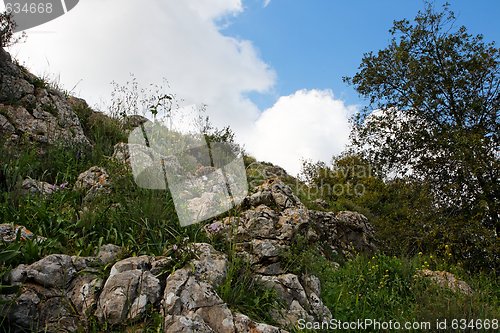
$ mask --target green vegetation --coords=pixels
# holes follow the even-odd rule
[[[18,37],[14,37],[14,31],[17,24],[13,21],[12,14],[5,12],[0,13],[0,47],[4,48],[12,45],[16,43],[25,38],[25,33]]]
[[[230,263],[225,280],[219,287],[217,291],[222,300],[228,304],[232,309],[248,316],[252,319],[261,322],[276,324],[272,316],[272,311],[280,308],[280,300],[275,290],[268,288],[258,281],[254,279],[252,274],[251,265],[243,259],[238,257],[231,257]]]
[[[353,149],[377,169],[382,179],[399,178],[390,184],[388,189],[416,199],[424,208],[420,216],[410,217],[411,222],[419,220],[424,233],[435,239],[437,247],[449,244],[460,251],[461,260],[466,261],[470,269],[498,269],[498,236],[500,232],[499,202],[500,196],[499,129],[500,87],[500,50],[492,43],[486,43],[481,35],[472,36],[465,27],[457,27],[455,16],[446,4],[441,12],[436,12],[431,3],[427,3],[424,11],[418,13],[413,23],[407,20],[396,21],[390,31],[392,39],[389,45],[375,54],[371,52],[364,55],[358,73],[347,79],[361,95],[369,100],[371,105],[354,118]],[[424,238],[423,243],[425,247],[433,246]],[[411,216],[399,210],[405,218]],[[370,113],[374,109],[379,109],[378,113]],[[403,199],[403,205],[410,202]]]
[[[381,253],[369,258],[361,255],[347,261],[341,261],[340,266],[326,259],[315,248],[309,247],[299,238],[295,246],[283,254],[283,261],[292,273],[305,272],[320,277],[323,302],[331,311],[335,319],[345,322],[367,319],[375,319],[379,321],[420,322],[436,323],[436,319],[447,319],[449,323],[453,319],[499,318],[500,288],[497,277],[494,273],[469,274],[459,266],[433,255],[416,254],[413,258],[390,256]],[[436,285],[418,276],[416,271],[426,269],[451,272],[468,283],[474,291],[474,295],[464,295]]]

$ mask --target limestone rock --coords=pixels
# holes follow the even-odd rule
[[[46,288],[66,288],[69,284],[77,272],[73,266],[72,259],[70,256],[59,254],[52,254],[28,266],[21,265],[11,271],[11,283],[21,283],[27,281],[31,281]]]
[[[91,315],[97,304],[100,290],[101,290],[103,285],[103,281],[100,277],[95,274],[83,274],[76,277],[72,283],[70,296],[71,301],[75,308],[78,313],[84,318]]]
[[[191,249],[196,255],[196,259],[192,260],[192,264],[194,268],[194,271],[197,277],[207,282],[213,286],[218,286],[225,278],[227,271],[228,260],[226,255],[215,250],[210,244],[204,243],[196,243],[191,245]]]
[[[116,274],[131,270],[139,270],[143,271],[146,270],[150,270],[152,266],[151,265],[152,257],[144,255],[140,256],[127,258],[117,262],[113,265],[110,272],[109,277],[111,277]]]
[[[210,323],[219,325],[219,323],[215,323],[209,318],[220,317],[220,312],[226,312],[224,308],[224,303],[216,293],[212,286],[207,282],[199,280],[188,270],[184,268],[174,272],[167,279],[162,302],[163,314],[165,317],[165,331],[173,331],[175,327],[186,326],[196,326],[204,329],[203,331],[215,331],[215,327],[211,327]],[[202,308],[216,307],[213,312],[209,313]],[[191,318],[188,322],[182,319]],[[192,317],[194,312],[196,316]]]
[[[105,244],[100,247],[99,250],[97,257],[101,260],[102,263],[107,264],[114,262],[122,255],[123,251],[123,249],[119,246],[112,244]]]
[[[112,267],[110,274],[105,283],[97,305],[96,316],[99,320],[108,322],[113,325],[123,322],[128,319],[133,320],[140,318],[145,312],[148,304],[154,305],[159,300],[161,288],[160,282],[149,270],[151,267],[151,258],[146,256],[128,258],[118,262]]]
[[[29,194],[33,194],[50,195],[56,191],[66,188],[67,184],[68,183],[64,183],[60,185],[55,185],[45,182],[29,178],[28,178],[23,181],[21,186],[24,193]]]
[[[85,136],[79,120],[66,98],[62,93],[51,88],[43,81],[12,62],[11,58],[5,50],[0,50],[0,136],[6,137],[12,141],[24,137],[38,144],[60,144],[90,147],[90,143]]]
[[[236,333],[288,333],[287,331],[271,325],[259,323],[256,323],[247,316],[239,313],[235,313],[233,317],[234,318],[235,330]]]
[[[319,296],[320,292],[319,280],[313,276],[308,276],[304,281],[300,281],[299,277],[293,274],[270,275],[256,275],[256,279],[260,281],[267,287],[275,289],[280,297],[285,302],[285,309],[277,310],[273,315],[275,320],[282,325],[286,327],[295,325],[300,318],[312,321],[329,321],[332,317],[331,312],[322,302]]]
[[[29,230],[25,227],[20,225],[4,224],[0,224],[0,237],[3,242],[10,243],[15,241],[18,233],[20,233],[20,241],[27,240],[43,241],[47,238],[39,236],[36,236]]]
[[[70,256],[54,254],[46,257],[30,265],[20,265],[11,271],[6,283],[20,286],[18,294],[0,294],[0,315],[6,319],[9,326],[14,327],[20,331],[51,332],[75,332],[79,325],[79,317],[68,297],[71,293],[72,282],[77,273]]]
[[[376,248],[373,228],[369,223],[366,217],[356,212],[344,211],[338,213],[309,210],[309,217],[311,225],[318,236],[323,246],[329,247],[332,252],[340,252],[349,257],[353,251],[362,253],[371,254],[376,251]]]

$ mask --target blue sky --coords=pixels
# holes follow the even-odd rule
[[[252,41],[264,60],[276,70],[278,79],[274,91],[267,95],[250,94],[251,98],[262,108],[269,107],[275,102],[277,96],[288,95],[300,89],[331,89],[337,97],[349,104],[366,104],[351,87],[342,82],[342,76],[353,76],[360,63],[364,52],[376,51],[387,46],[390,39],[389,31],[394,20],[406,18],[411,19],[423,8],[423,1],[395,0],[362,1],[312,0],[271,0],[265,9],[261,0],[244,1],[245,10],[235,18],[231,22],[223,31],[227,34]],[[486,39],[500,41],[500,1],[495,0],[461,1],[450,1],[451,9],[455,12],[459,24],[464,25],[474,34],[482,33]],[[446,1],[436,1],[438,9]]]
[[[178,96],[181,108],[178,113],[183,114],[201,104],[207,104],[207,114],[218,128],[229,124],[247,151],[258,159],[279,165],[295,176],[300,170],[302,160],[330,162],[332,156],[342,153],[349,141],[349,118],[366,104],[353,89],[342,81],[342,77],[355,74],[364,52],[380,50],[388,45],[393,20],[405,18],[412,19],[425,4],[419,0],[379,0],[375,1],[299,0],[81,0],[77,6],[65,15],[27,31],[28,40],[9,49],[10,53],[34,73],[56,82],[73,94],[83,98],[96,109],[107,112],[111,96],[111,80],[124,84],[132,72],[143,86],[153,83],[164,84],[164,77],[170,84],[163,89]],[[472,34],[483,33],[487,41],[500,40],[498,17],[500,13],[500,1],[495,0],[451,1],[451,8],[456,14],[459,24],[467,27]],[[439,8],[444,1],[436,0],[435,5]]]

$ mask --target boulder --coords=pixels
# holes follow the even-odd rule
[[[72,146],[83,146],[90,147],[90,142],[85,136],[79,120],[64,94],[52,88],[41,79],[31,74],[19,65],[13,63],[7,52],[1,49],[0,64],[0,137],[4,137],[11,146],[16,146],[21,138],[26,138],[31,142],[38,144],[62,144]]]
[[[375,252],[377,248],[375,244],[374,230],[366,217],[360,213],[348,211],[334,212],[327,212],[308,210],[310,223],[313,229],[318,236],[323,247],[328,249],[329,253],[341,253],[346,256],[350,256],[354,253],[364,253],[370,255]]]
[[[157,305],[160,299],[162,285],[160,281],[156,276],[160,275],[161,269],[171,263],[164,257],[139,256],[127,258],[119,261],[114,264],[105,283],[97,305],[96,316],[101,322],[105,321],[113,325],[126,322],[127,320],[134,321],[141,318],[145,313],[148,306],[153,306]]]
[[[116,262],[118,258],[122,255],[123,255],[123,249],[119,246],[112,244],[105,244],[100,247],[98,252],[97,257],[103,264],[107,264]]]
[[[154,304],[159,300],[160,292],[160,281],[148,271],[144,271],[139,269],[128,270],[112,275],[107,279],[99,299],[95,315],[100,321],[108,323],[112,325],[123,323],[128,319],[134,320],[139,318],[145,313],[147,304]]]
[[[16,328],[16,331],[47,332],[74,332],[78,329],[80,318],[69,300],[73,280],[77,275],[77,271],[70,256],[54,254],[46,257],[30,265],[20,265],[11,271],[6,282],[20,288],[18,293],[8,293],[0,295],[0,315],[4,317],[10,327]]]
[[[10,282],[15,284],[25,282],[32,282],[45,288],[58,288],[65,289],[72,280],[76,273],[71,257],[67,255],[57,254],[52,254],[28,266],[22,265],[19,266],[13,270],[10,275]]]
[[[434,271],[427,269],[423,269],[416,272],[416,276],[424,278],[429,279],[434,283],[444,288],[450,289],[454,292],[458,292],[467,295],[472,295],[473,291],[471,287],[465,282],[455,277],[455,275],[451,273],[443,271]]]
[[[50,195],[55,192],[66,188],[68,184],[64,183],[60,185],[55,185],[45,182],[29,178],[26,178],[22,183],[21,188],[23,193],[28,194],[33,194]]]
[[[233,313],[218,295],[215,288],[222,282],[225,277],[227,266],[227,257],[214,249],[211,245],[204,243],[193,244],[191,248],[196,257],[190,264],[194,269],[184,268],[177,270],[167,278],[162,301],[161,300],[162,313],[165,319],[164,328],[165,332],[218,332],[225,333],[248,332],[287,332],[273,326],[254,322],[242,314]]]

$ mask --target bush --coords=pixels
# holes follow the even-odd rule
[[[448,259],[461,264],[470,271],[489,271],[493,269],[499,272],[499,254],[495,247],[497,243],[494,233],[481,222],[485,220],[479,211],[472,209],[450,208],[436,204],[433,184],[424,180],[401,178],[384,179],[379,176],[377,170],[371,168],[367,161],[355,155],[345,155],[335,158],[331,166],[321,163],[304,163],[302,177],[306,180],[311,188],[315,188],[332,210],[354,210],[366,215],[374,226],[380,249],[390,256],[413,256],[419,252],[430,253],[446,256],[445,247],[449,248],[454,254]],[[330,189],[342,189],[334,192]]]

